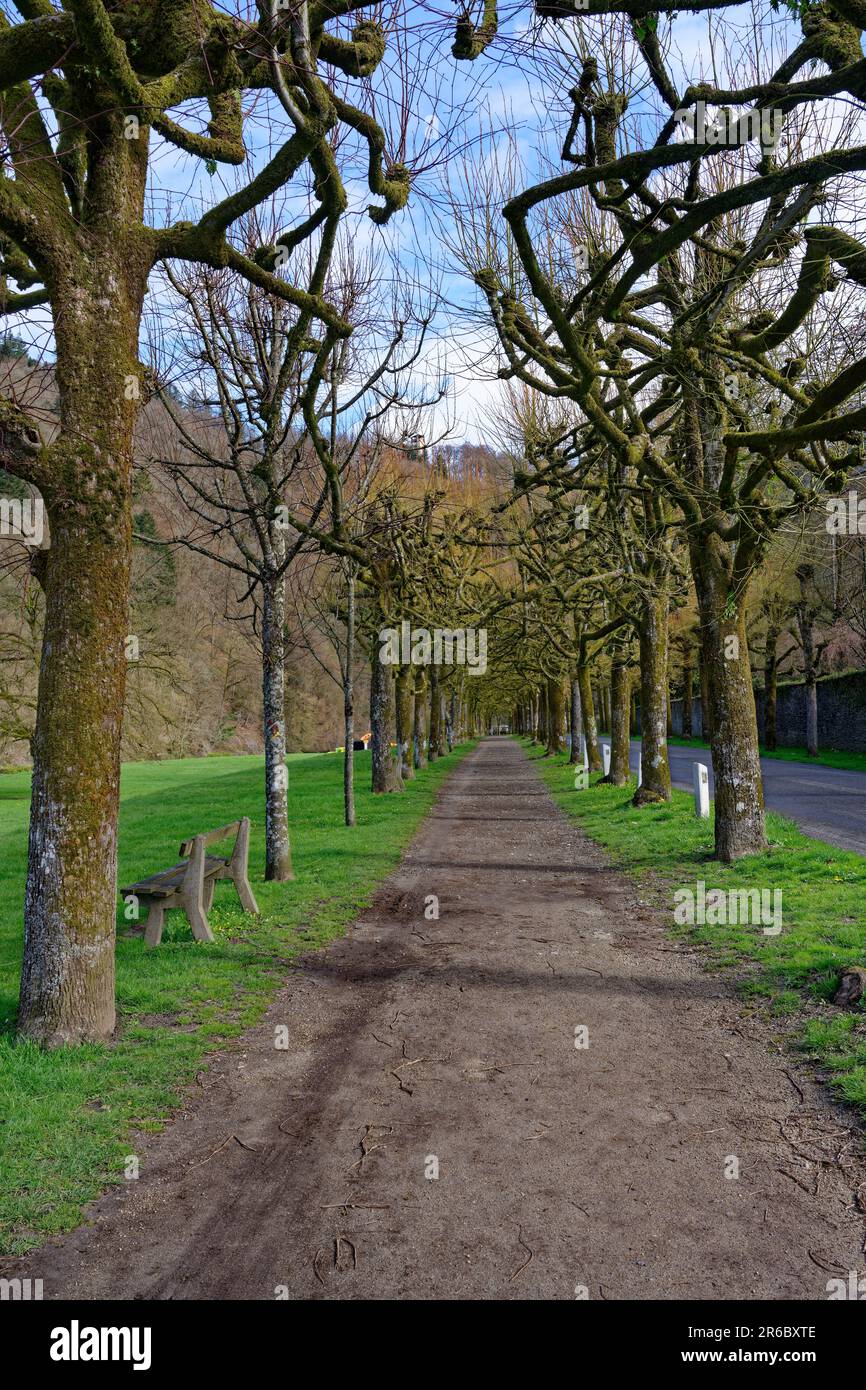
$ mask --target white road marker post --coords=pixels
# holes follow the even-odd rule
[[[708,818],[710,813],[709,808],[709,779],[707,766],[699,762],[693,762],[693,783],[695,803],[695,815],[699,818]]]
[[[588,756],[586,739],[585,734],[581,733],[581,748],[582,764],[585,769],[588,769]]]
[[[611,756],[611,746],[607,743],[603,743],[602,746],[603,768],[603,772],[606,777],[610,772]]]

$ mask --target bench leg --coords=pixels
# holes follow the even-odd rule
[[[213,942],[214,940],[205,912],[201,904],[195,904],[185,900],[183,906],[189,921],[194,938],[201,942]]]
[[[209,912],[213,902],[214,892],[216,880],[216,876],[213,875],[205,881],[203,889],[203,909],[205,913]]]
[[[196,836],[179,897],[188,918],[194,938],[201,942],[213,942],[214,938],[209,926],[204,905],[205,882],[204,877],[205,845],[203,836]]]
[[[151,900],[145,927],[145,944],[150,947],[154,947],[160,944],[163,932],[165,908],[162,902],[155,900]]]
[[[260,913],[250,885],[247,874],[250,820],[246,817],[241,820],[237,837],[229,866],[229,873],[234,883],[243,908],[247,911],[256,914]]]
[[[254,896],[246,874],[241,875],[236,872],[233,877],[240,901],[245,911],[255,914],[259,913],[258,905]]]

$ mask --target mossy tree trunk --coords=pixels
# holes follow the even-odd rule
[[[816,607],[810,600],[809,590],[814,580],[814,571],[811,565],[805,564],[798,567],[797,574],[800,587],[800,598],[796,608],[797,621],[803,660],[805,713],[805,739],[807,756],[818,757],[817,681],[818,663],[816,653],[815,631]]]
[[[434,762],[440,755],[441,698],[440,694],[438,669],[435,664],[430,667],[429,685],[430,696],[429,732],[428,747],[428,762]]]
[[[592,695],[592,688],[589,665],[582,664],[578,667],[577,676],[580,690],[583,725],[583,732],[586,742],[588,768],[591,773],[602,770],[602,762],[598,739],[597,727]]]
[[[394,686],[393,667],[381,661],[378,646],[374,640],[371,652],[371,673],[370,706],[372,780],[372,790],[376,795],[403,791],[403,784],[399,769],[399,762],[395,762],[391,752],[393,721]]]
[[[611,758],[609,772],[604,780],[614,786],[626,786],[630,777],[629,760],[630,742],[629,733],[631,702],[631,682],[625,654],[614,654],[611,670]]]
[[[548,728],[547,733],[546,752],[545,756],[555,755],[562,751],[562,729],[564,713],[563,684],[559,677],[550,677],[547,683]]]
[[[396,675],[396,731],[397,753],[401,774],[404,780],[414,779],[415,771],[412,753],[412,738],[414,715],[414,669],[410,666],[402,666]]]
[[[539,688],[538,695],[538,710],[537,741],[546,745],[548,737],[548,705],[547,688],[545,684]]]
[[[693,738],[693,658],[691,648],[686,648],[683,653],[682,672],[682,702],[681,729],[683,738]]]
[[[100,200],[99,230],[81,227],[62,264],[58,257],[51,287],[60,409],[58,438],[43,452],[41,489],[50,524],[51,544],[44,561],[45,616],[35,732],[19,1019],[20,1034],[46,1046],[107,1039],[115,1029],[114,952],[117,893],[116,863],[121,728],[125,685],[131,555],[132,439],[141,392],[137,332],[151,257],[137,216],[142,209],[146,163],[146,141],[124,141],[119,115],[101,121],[100,168],[92,174],[93,195]]]
[[[701,739],[705,742],[711,742],[712,734],[712,715],[708,681],[708,664],[704,648],[704,639],[702,634],[699,656],[699,669],[701,704]]]
[[[769,751],[775,751],[777,746],[777,708],[778,686],[778,645],[781,634],[780,629],[773,624],[767,628],[765,651],[763,725],[765,748]]]
[[[744,591],[736,600],[729,590],[728,572],[718,539],[704,539],[691,545],[691,564],[700,609],[703,663],[705,669],[715,788],[715,854],[723,863],[766,850],[764,805],[755,707],[746,635]]]
[[[639,631],[641,710],[641,758],[642,780],[634,798],[634,805],[641,806],[671,800],[671,783],[667,744],[668,686],[668,629],[669,601],[667,592],[645,595],[641,600],[638,622]]]
[[[413,765],[416,770],[421,770],[428,764],[425,751],[427,734],[426,723],[426,707],[427,679],[426,672],[422,671],[416,678],[414,690],[413,725],[412,739],[413,745]]]

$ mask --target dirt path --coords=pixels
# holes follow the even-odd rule
[[[142,1177],[94,1205],[91,1225],[19,1262],[16,1272],[44,1278],[46,1298],[271,1299],[282,1285],[290,1298],[574,1298],[579,1285],[593,1298],[827,1298],[826,1280],[862,1266],[863,1225],[852,1200],[852,1183],[865,1176],[846,1161],[847,1181],[831,1160],[857,1143],[850,1117],[831,1107],[787,1059],[750,1036],[738,1001],[690,952],[666,939],[663,926],[557,809],[517,744],[491,739],[461,763],[376,907],[342,942],[305,960],[240,1055],[222,1054],[169,1131],[143,1147]],[[424,920],[428,894],[439,896],[439,920]],[[274,1047],[277,1026],[288,1027],[289,1050]],[[589,1048],[575,1048],[577,1026],[588,1027]],[[725,1178],[729,1155],[739,1159],[739,1179]]]

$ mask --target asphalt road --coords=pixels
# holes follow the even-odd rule
[[[763,758],[761,762],[766,806],[796,822],[805,833],[840,847],[866,855],[866,773],[831,768],[822,765]],[[692,790],[692,764],[697,760],[708,766],[711,798],[714,792],[712,763],[710,750],[670,745],[669,752],[672,779],[675,786]],[[640,743],[631,742],[631,766],[636,771]]]

